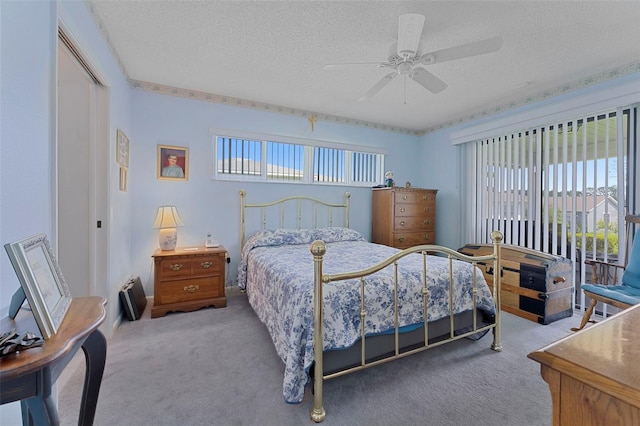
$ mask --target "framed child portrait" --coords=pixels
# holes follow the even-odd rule
[[[166,180],[188,180],[189,165],[188,164],[188,148],[179,146],[157,145],[157,179]]]

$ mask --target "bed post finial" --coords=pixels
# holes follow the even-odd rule
[[[499,244],[502,242],[503,238],[503,233],[500,231],[493,231],[490,236],[492,241]]]
[[[503,240],[504,236],[501,231],[493,231],[490,235],[493,243],[495,260],[494,261],[494,278],[493,282],[494,286],[493,292],[496,305],[496,310],[494,334],[494,339],[491,348],[495,351],[502,351],[501,334],[501,270],[501,252],[500,245]]]
[[[351,194],[350,192],[345,192],[345,227],[349,228],[350,227],[349,220],[349,214],[350,214],[349,210],[349,206]]]
[[[326,415],[323,405],[323,342],[322,319],[322,261],[326,251],[326,244],[320,240],[315,240],[311,245],[310,250],[313,255],[314,261],[314,359],[315,363],[314,370],[314,402],[312,410],[310,414],[312,420],[317,423],[321,422],[325,419]]]
[[[240,195],[241,205],[240,219],[241,225],[241,233],[240,238],[241,240],[240,249],[242,249],[244,245],[245,241],[245,204],[246,190],[241,189],[239,192]]]

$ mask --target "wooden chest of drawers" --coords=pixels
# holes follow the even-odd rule
[[[431,189],[409,188],[389,187],[391,188],[374,188],[372,195],[372,242],[399,248],[405,248],[425,244],[435,244],[435,226],[436,198],[437,190]]]
[[[156,250],[153,256],[154,260],[154,302],[151,312],[151,318],[162,316],[171,311],[193,311],[207,306],[226,307],[225,283],[226,249],[221,246],[216,248],[210,248],[198,247],[197,250],[181,248],[171,251]]]

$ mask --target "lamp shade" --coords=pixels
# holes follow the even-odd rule
[[[184,225],[179,215],[175,206],[160,206],[158,210],[155,220],[153,224],[153,228],[157,228],[161,229],[178,227]]]
[[[179,215],[175,206],[161,206],[158,210],[155,220],[153,224],[153,228],[159,228],[159,245],[162,250],[174,250],[177,244],[177,232],[176,227],[184,225]]]

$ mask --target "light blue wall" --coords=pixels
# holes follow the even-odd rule
[[[82,1],[51,2],[0,1],[0,243],[9,242],[44,231],[55,241],[53,186],[54,178],[56,56],[58,18],[109,87],[109,158],[105,159],[109,172],[108,210],[104,230],[109,233],[108,272],[109,297],[107,327],[114,323],[118,308],[117,290],[129,275],[140,275],[145,282],[147,293],[152,294],[151,254],[157,246],[157,231],[150,228],[157,206],[165,204],[176,204],[186,224],[179,233],[179,243],[183,245],[201,244],[206,232],[211,231],[229,250],[233,260],[230,279],[234,280],[239,251],[239,188],[248,190],[250,201],[261,201],[303,192],[340,201],[346,189],[352,193],[352,226],[370,237],[371,197],[369,188],[324,187],[212,181],[210,177],[212,149],[210,128],[217,127],[298,137],[303,134],[309,136],[307,119],[166,96],[131,89]],[[318,122],[312,137],[316,139],[380,147],[390,150],[386,169],[393,170],[398,185],[410,180],[414,186],[438,189],[437,243],[455,247],[460,244],[459,149],[450,145],[451,134],[464,126],[433,133],[422,138],[340,124]],[[190,174],[188,183],[156,180],[156,144],[182,145],[190,148]],[[115,136],[118,128],[130,137],[131,149],[128,193],[118,190],[119,169],[115,161]],[[10,297],[19,284],[6,255],[0,254],[0,315],[6,315]],[[20,417],[17,403],[0,407],[0,424],[17,424]]]
[[[132,195],[132,245],[133,273],[141,275],[147,294],[153,294],[152,255],[158,245],[158,230],[150,228],[159,205],[177,205],[185,226],[178,229],[178,246],[203,245],[206,232],[210,231],[230,252],[232,263],[229,269],[229,282],[235,281],[240,248],[239,236],[240,224],[239,189],[248,191],[247,202],[261,202],[298,194],[310,195],[342,203],[346,191],[351,192],[351,226],[369,238],[371,231],[371,188],[356,188],[352,187],[215,181],[211,179],[213,148],[211,134],[211,128],[237,129],[243,131],[307,138],[382,148],[389,151],[385,168],[394,171],[397,182],[402,183],[409,179],[415,186],[419,185],[418,137],[320,121],[316,123],[314,132],[310,132],[308,120],[304,118],[163,95],[137,90],[133,90],[133,113],[134,131],[131,138],[131,159],[130,184]],[[175,145],[189,147],[189,181],[169,181],[156,179],[157,144]]]
[[[439,190],[437,197],[437,244],[455,248],[460,247],[470,241],[463,241],[462,234],[461,212],[465,206],[460,194],[462,173],[465,166],[461,162],[462,145],[453,146],[452,140],[472,130],[485,131],[494,128],[511,128],[512,131],[524,128],[533,123],[540,122],[549,123],[559,117],[567,119],[612,108],[618,106],[623,107],[640,101],[640,73],[633,73],[622,77],[597,84],[524,106],[428,134],[422,137],[418,157],[422,159],[420,170],[419,179],[425,185]],[[635,183],[631,182],[631,186],[635,188]]]
[[[52,233],[51,157],[54,108],[55,79],[49,70],[54,69],[55,57],[55,39],[51,36],[56,34],[55,3],[0,2],[0,34],[2,58],[0,73],[0,140],[0,197],[0,239],[2,243],[16,240],[41,232]],[[0,298],[4,317],[12,294],[20,286],[3,248],[0,257]],[[0,424],[19,424],[20,415],[19,404],[15,403],[0,407]],[[32,36],[24,37],[30,31]]]
[[[0,1],[0,38],[1,42],[0,71],[0,240],[2,244],[40,233],[46,233],[54,245],[56,241],[54,218],[54,176],[56,128],[56,65],[58,18],[68,28],[110,87],[109,128],[109,141],[115,141],[116,128],[131,129],[131,91],[110,51],[82,2],[24,1]],[[118,195],[117,174],[114,158],[114,144],[110,143],[109,168],[111,210],[104,229],[110,233],[112,244],[108,255],[109,289],[108,317],[105,326],[108,335],[118,310],[117,291],[125,276],[131,273],[130,250],[130,194]],[[0,249],[0,316],[6,316],[11,295],[20,285],[4,250]],[[0,424],[6,425],[21,424],[19,403],[0,406]]]

